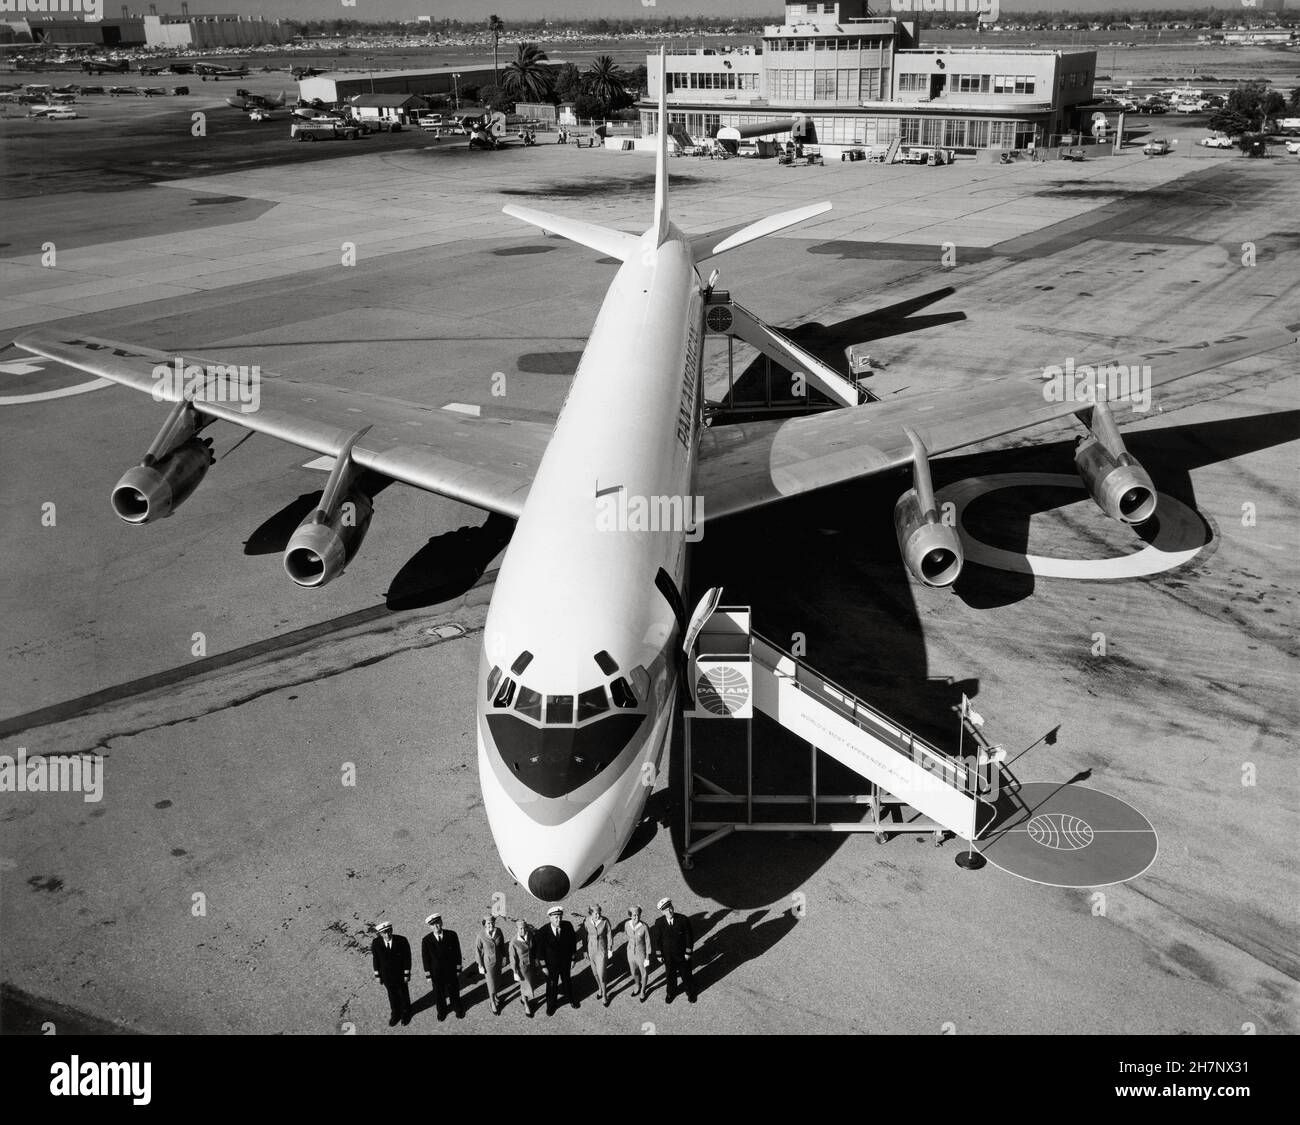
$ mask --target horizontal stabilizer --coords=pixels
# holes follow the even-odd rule
[[[638,238],[634,235],[577,219],[552,214],[511,204],[502,208],[505,213],[548,232],[558,235],[593,249],[603,254],[625,260],[636,252],[639,244]]]
[[[829,211],[833,205],[828,201],[769,216],[748,225],[710,246],[712,239],[707,236],[691,239],[692,252],[697,262],[729,251]]]

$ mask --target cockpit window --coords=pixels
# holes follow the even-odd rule
[[[583,692],[578,696],[577,717],[579,722],[592,718],[610,708],[603,686]]]
[[[493,700],[493,705],[500,708],[509,707],[514,694],[515,686],[515,681],[507,677],[502,684]]]
[[[574,695],[552,695],[547,697],[547,725],[569,724],[573,723],[574,701]]]
[[[501,677],[501,671],[499,667],[494,666],[491,670],[487,682],[487,695],[489,698],[493,697]]]
[[[617,671],[618,667],[617,663],[606,650],[602,650],[594,654],[594,658],[601,671],[605,675],[611,675]]]
[[[542,710],[542,698],[541,694],[525,687],[521,686],[515,708],[520,714],[532,719],[540,721]]]
[[[511,667],[512,674],[516,676],[520,676],[531,662],[533,658],[533,654],[525,650],[518,657]]]
[[[637,700],[631,686],[625,677],[620,676],[613,681],[610,686],[611,693],[615,706],[622,708],[636,708]]]

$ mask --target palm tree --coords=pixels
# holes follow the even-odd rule
[[[518,56],[507,65],[500,86],[517,101],[540,102],[548,98],[553,85],[553,77],[549,68],[542,65],[547,59],[547,54],[533,44],[523,43],[518,46]]]
[[[498,59],[498,47],[499,39],[505,28],[505,23],[498,15],[493,14],[488,17],[488,30],[493,35],[494,43],[494,84],[500,87],[500,77]]]
[[[584,76],[584,85],[587,92],[611,110],[621,109],[627,100],[626,87],[628,79],[626,74],[609,55],[598,57],[589,67]]]

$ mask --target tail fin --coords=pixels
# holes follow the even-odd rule
[[[660,51],[658,115],[659,129],[659,146],[656,158],[656,179],[654,225],[656,246],[662,246],[669,238],[669,202],[668,147],[669,141],[666,94],[667,78],[665,47],[661,45]]]

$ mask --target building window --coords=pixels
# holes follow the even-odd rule
[[[921,73],[901,73],[898,78],[900,91],[919,91],[928,89],[928,76]]]
[[[967,143],[969,147],[982,148],[988,146],[989,122],[981,120],[973,120],[968,123],[967,134]]]
[[[899,139],[904,144],[919,144],[921,119],[912,117],[900,118],[900,126]]]
[[[882,100],[882,91],[886,84],[884,80],[884,71],[880,68],[872,68],[859,71],[860,77],[859,100],[865,102]]]
[[[819,69],[814,72],[814,100],[834,100],[836,92],[836,71]]]

